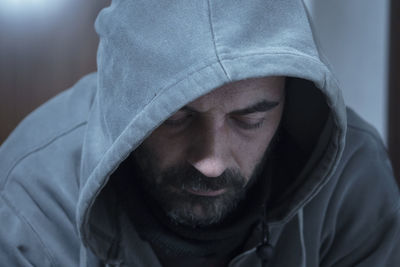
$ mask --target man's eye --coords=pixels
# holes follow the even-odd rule
[[[237,125],[241,128],[247,130],[255,129],[260,128],[263,124],[265,119],[264,117],[260,118],[248,117],[235,117],[234,120],[236,124]]]
[[[170,126],[181,126],[187,123],[192,119],[193,115],[187,112],[182,111],[178,111],[178,112],[171,116],[171,117],[164,121],[164,124]]]

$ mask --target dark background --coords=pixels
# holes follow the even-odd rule
[[[390,66],[389,77],[389,118],[388,141],[389,151],[394,167],[395,174],[400,182],[400,0],[391,0],[391,16],[390,23],[391,27],[390,52],[389,62]]]
[[[25,10],[18,14],[14,14],[0,6],[0,145],[26,115],[53,96],[71,86],[83,75],[96,70],[96,52],[98,40],[93,27],[94,22],[99,10],[109,4],[111,0],[52,0],[61,2],[59,7],[48,12],[37,10]],[[390,67],[388,92],[389,90],[388,123],[388,147],[397,177],[400,177],[400,19],[400,0],[391,0],[391,30],[389,63]]]
[[[96,56],[98,41],[93,24],[98,13],[101,8],[109,5],[110,0],[48,0],[59,2],[59,7],[49,10],[27,10],[20,6],[19,14],[10,14],[12,10],[0,5],[0,145],[9,134],[25,116],[47,100],[61,91],[70,87],[85,74],[96,71]]]

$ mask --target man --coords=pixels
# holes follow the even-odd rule
[[[33,113],[14,131],[0,149],[1,205],[0,263],[4,266],[334,266],[400,266],[400,233],[399,192],[383,145],[374,130],[344,105],[340,90],[317,50],[303,4],[300,0],[200,1],[141,1],[116,0],[101,12],[96,22],[96,28],[101,40],[98,53],[98,72],[85,77],[72,88],[53,99]]]

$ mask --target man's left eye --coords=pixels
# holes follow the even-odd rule
[[[263,124],[265,120],[265,118],[263,117],[248,117],[244,116],[242,117],[234,117],[235,124],[239,126],[241,128],[247,130],[255,129],[260,128]]]

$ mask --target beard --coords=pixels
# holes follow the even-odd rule
[[[134,153],[134,158],[139,174],[139,181],[145,193],[153,199],[156,203],[171,220],[174,223],[194,228],[211,226],[219,223],[236,209],[239,203],[244,199],[249,188],[260,174],[266,155],[260,161],[255,168],[250,179],[246,179],[238,170],[230,169],[225,170],[219,177],[207,177],[189,164],[171,167],[161,171],[155,164],[156,160],[152,153],[143,147],[139,147]],[[211,194],[207,195],[195,194],[192,192],[217,192],[223,192],[214,196]]]

